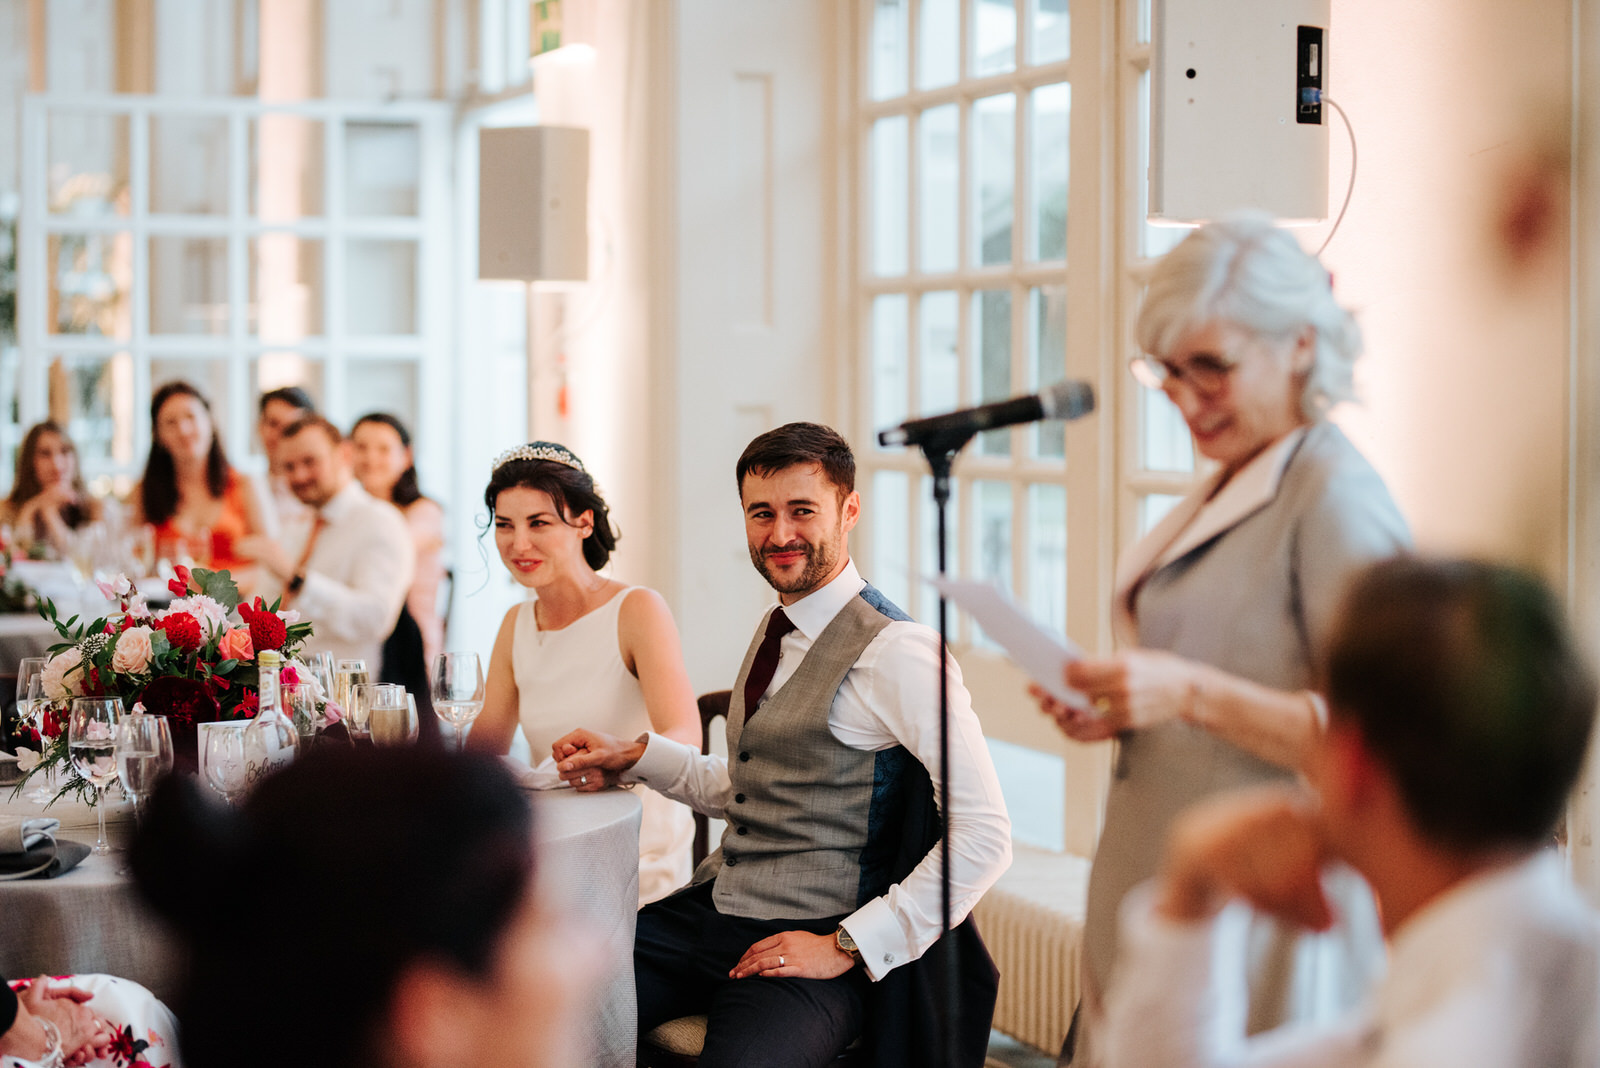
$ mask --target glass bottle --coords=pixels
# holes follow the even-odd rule
[[[281,710],[279,679],[282,662],[281,654],[270,649],[258,653],[259,699],[257,715],[245,729],[244,744],[247,771],[246,788],[251,789],[265,776],[291,762],[297,753],[298,736],[292,722]]]

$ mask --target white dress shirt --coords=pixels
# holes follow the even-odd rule
[[[1010,824],[994,767],[957,664],[948,660],[952,802],[947,808],[939,790],[939,637],[931,628],[914,622],[892,620],[868,645],[847,674],[829,710],[829,731],[843,744],[862,751],[879,751],[903,744],[929,771],[939,809],[946,814],[951,834],[951,923],[958,924],[1011,863]],[[936,847],[901,881],[842,921],[859,948],[868,975],[876,981],[900,965],[919,958],[941,935],[940,850]],[[624,778],[641,782],[712,817],[721,818],[733,797],[725,759],[651,733],[644,756]],[[766,693],[773,693],[793,675],[807,651],[831,621],[867,585],[850,561],[828,585],[783,608],[796,628],[781,640],[779,663]]]
[[[1543,853],[1510,867],[1467,880],[1429,904],[1404,924],[1391,943],[1388,971],[1364,1007],[1330,1027],[1288,1026],[1246,1039],[1243,1018],[1243,964],[1238,955],[1213,952],[1245,910],[1232,905],[1212,921],[1186,924],[1165,920],[1153,911],[1153,886],[1145,883],[1125,899],[1117,973],[1107,1003],[1107,1067],[1160,1066],[1168,1068],[1453,1068],[1470,1065],[1498,1068],[1600,1066],[1600,919],[1570,883],[1555,853]]]
[[[315,625],[313,636],[304,646],[308,655],[328,651],[336,658],[363,658],[375,680],[383,641],[392,632],[411,585],[415,563],[415,547],[403,514],[393,505],[373,498],[353,479],[319,510],[324,523],[304,569],[305,582],[287,605]],[[308,520],[291,532],[284,547],[291,559],[300,560],[313,527]],[[269,604],[278,590],[265,593]]]

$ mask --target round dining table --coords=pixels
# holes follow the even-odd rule
[[[638,889],[639,799],[623,788],[582,795],[563,789],[528,792],[533,803],[538,844],[536,863],[542,896],[561,913],[564,928],[583,932],[586,952],[598,947],[602,957],[599,985],[580,1019],[572,1022],[573,1046],[563,1064],[634,1068],[636,1052],[636,1012],[632,952]],[[115,850],[105,857],[88,856],[78,867],[56,878],[0,882],[0,975],[15,978],[47,973],[103,972],[138,981],[165,1000],[177,993],[176,955],[169,935],[143,904],[127,876],[121,873],[133,827],[131,806],[111,792],[107,835]],[[62,821],[57,837],[92,844],[97,820],[92,807],[66,799],[47,808],[31,803],[0,788],[0,813],[25,816],[48,815]]]

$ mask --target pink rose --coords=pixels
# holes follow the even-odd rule
[[[111,666],[114,671],[121,673],[137,673],[145,671],[149,666],[153,653],[151,641],[152,629],[142,626],[135,626],[123,631],[116,638]]]
[[[244,661],[252,660],[255,654],[251,640],[249,627],[238,627],[226,630],[218,643],[218,655],[224,659],[234,659]]]

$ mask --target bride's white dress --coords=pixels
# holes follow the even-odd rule
[[[624,599],[641,587],[630,587],[614,595],[609,601],[560,630],[540,630],[531,600],[519,608],[515,621],[512,660],[519,701],[519,718],[535,764],[550,755],[552,743],[579,726],[630,739],[652,729],[639,681],[626,668],[619,649],[618,622]],[[640,836],[639,904],[659,899],[686,884],[691,873],[692,816],[688,808],[641,786],[637,789],[643,808]]]

